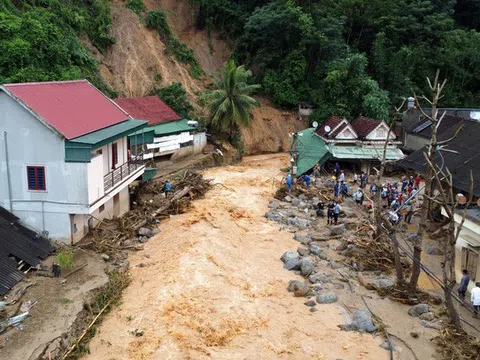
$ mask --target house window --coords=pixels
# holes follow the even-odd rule
[[[102,213],[105,209],[105,205],[101,205],[99,208],[99,213]]]
[[[377,136],[381,138],[386,137],[386,132],[384,128],[381,128],[377,130]]]
[[[45,167],[41,166],[27,166],[27,172],[28,188],[29,190],[40,191],[44,191],[46,190]]]
[[[470,275],[471,280],[474,281],[476,280],[477,267],[478,261],[478,253],[475,252],[468,248],[462,248],[462,270],[467,269]]]
[[[115,142],[113,143],[112,144],[112,169],[116,168],[115,167],[118,163],[118,152],[117,143]]]

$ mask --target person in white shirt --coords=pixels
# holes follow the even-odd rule
[[[343,169],[340,174],[339,180],[341,181],[339,182],[344,182],[345,180],[345,175]]]
[[[480,309],[480,282],[476,282],[474,287],[471,292],[471,299],[474,309],[474,317],[478,318],[478,313]]]

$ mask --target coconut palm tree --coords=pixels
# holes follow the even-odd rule
[[[234,60],[226,62],[220,77],[215,82],[215,90],[205,93],[202,97],[208,104],[210,112],[209,122],[216,128],[229,131],[229,137],[231,142],[235,130],[241,126],[246,126],[250,125],[252,112],[253,108],[259,106],[258,102],[250,96],[256,89],[260,88],[260,85],[251,85],[247,84],[248,78],[253,74],[243,66],[237,66]]]

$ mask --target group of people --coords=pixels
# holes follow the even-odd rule
[[[333,224],[337,224],[341,209],[340,205],[335,201],[333,200],[331,201],[330,201],[327,207],[327,225]],[[317,205],[317,207],[316,212],[318,217],[324,217],[325,204],[320,200]]]
[[[471,292],[471,301],[473,305],[474,311],[474,318],[478,318],[479,313],[480,309],[480,282],[476,282],[474,287]],[[463,274],[458,290],[458,294],[461,300],[465,301],[466,294],[470,280],[470,275],[468,270],[464,269]]]

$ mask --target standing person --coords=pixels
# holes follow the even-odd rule
[[[466,290],[467,292],[469,281],[470,283],[470,278],[468,270],[464,269],[462,272],[463,274],[458,290],[458,294],[463,303],[465,300]],[[464,306],[463,304],[460,305]]]
[[[327,208],[327,225],[333,224],[334,214],[334,210],[335,204],[334,206],[334,201],[330,201]]]
[[[345,175],[343,169],[340,174],[340,179],[339,177],[340,182],[345,182]]]
[[[403,175],[402,180],[402,186],[401,190],[404,194],[406,192],[408,184],[408,181],[405,175],[404,177]]]
[[[337,177],[337,180],[340,172],[340,166],[338,162],[335,165],[334,170],[336,179]]]
[[[310,176],[307,174],[305,174],[304,177],[305,184],[307,189],[309,189],[311,180]]]
[[[334,186],[334,195],[336,199],[339,196],[340,186],[338,181],[337,181]]]
[[[319,175],[319,169],[318,165],[319,164],[315,165],[313,173],[314,181],[314,185],[317,186],[317,182]]]
[[[345,182],[342,182],[341,185],[340,189],[342,197],[342,199],[346,199],[344,198],[348,197],[348,187]]]
[[[353,176],[353,181],[354,185],[357,185],[358,178],[358,174],[357,176],[356,171]]]
[[[317,217],[324,217],[324,205],[323,201],[320,200],[318,204],[317,203],[317,207],[316,211]],[[328,222],[328,219],[327,220]]]
[[[164,184],[163,189],[162,189],[164,193],[166,198],[168,199],[168,196],[169,194],[172,190],[172,184],[168,181],[170,180],[166,180]]]
[[[337,203],[335,203],[334,210],[334,223],[337,224],[338,222],[339,215],[341,210],[340,205]],[[479,304],[480,306],[480,303]]]
[[[291,192],[292,184],[292,179],[290,173],[289,175],[287,175],[286,182],[288,189],[289,194]]]
[[[478,318],[478,313],[480,310],[480,282],[476,282],[474,287],[471,292],[471,299],[474,309],[474,317],[477,318]]]
[[[420,174],[417,174],[416,179],[415,177],[414,184],[417,189],[419,189],[420,188],[421,178]]]
[[[362,172],[360,176],[360,187],[363,189],[365,186],[365,181],[364,172]]]
[[[414,208],[413,204],[415,204],[411,201],[407,201],[405,204],[405,219],[404,219],[406,223],[410,224],[411,222],[412,217],[414,213]]]
[[[414,183],[414,181],[413,176],[410,176],[408,183],[409,188],[411,186],[413,189]]]

